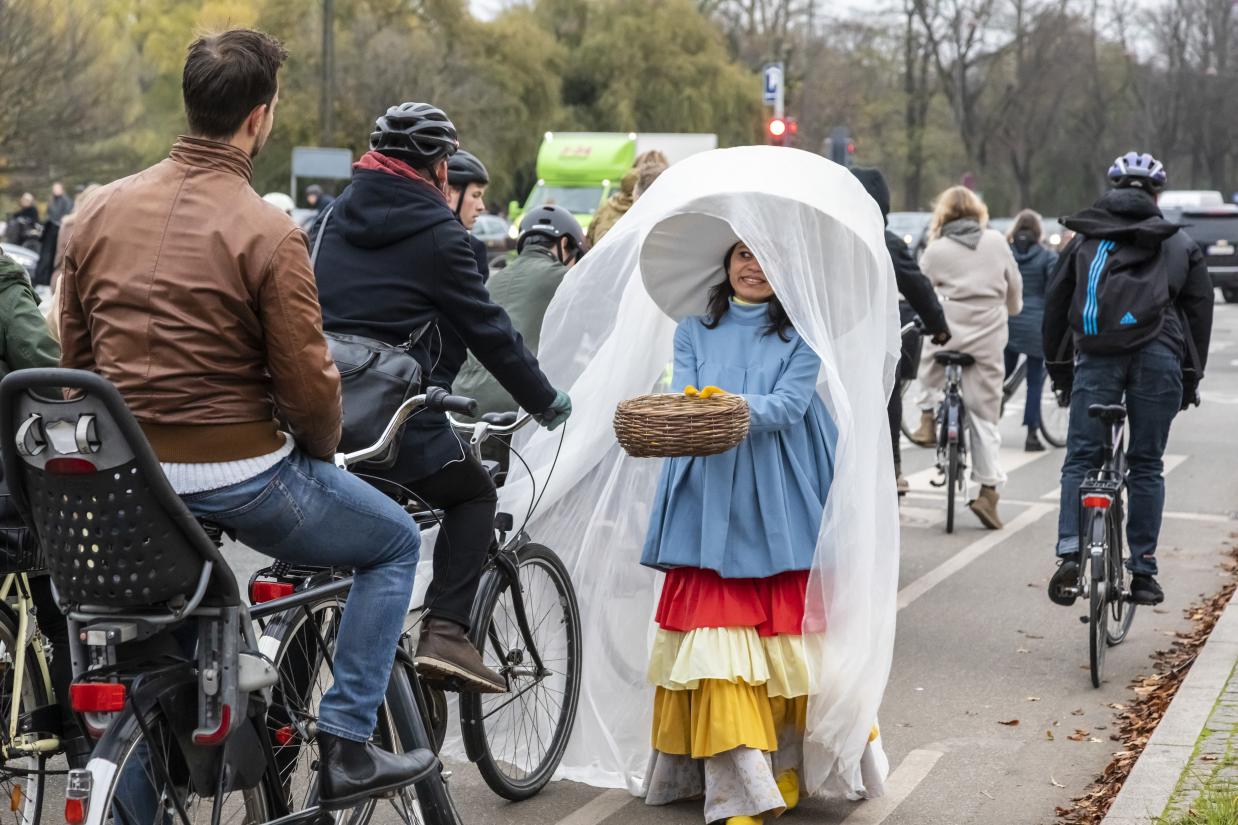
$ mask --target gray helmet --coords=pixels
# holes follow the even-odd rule
[[[517,252],[521,251],[527,238],[533,235],[541,235],[554,239],[570,237],[578,250],[584,247],[585,234],[575,216],[565,208],[557,205],[542,205],[532,209],[522,217],[520,224],[520,234],[517,244]]]
[[[422,166],[430,165],[445,157],[455,154],[459,148],[458,136],[454,126],[442,110],[427,103],[408,102],[389,108],[385,114],[377,119],[374,130],[370,137],[370,148]]]
[[[462,188],[471,183],[484,184],[489,184],[489,177],[485,166],[476,156],[469,152],[462,149],[450,157],[448,167],[448,183],[458,188]]]

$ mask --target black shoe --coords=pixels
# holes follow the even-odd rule
[[[1048,590],[1049,598],[1056,604],[1067,607],[1073,605],[1077,598],[1076,590],[1078,586],[1079,568],[1078,561],[1072,558],[1063,558],[1060,562],[1057,570],[1051,579]]]
[[[508,688],[503,677],[485,665],[479,652],[470,642],[463,627],[447,619],[428,617],[422,627],[414,662],[418,672],[427,683],[447,690],[471,693],[506,693]]]
[[[377,795],[396,790],[425,777],[438,767],[437,757],[429,750],[421,749],[399,754],[383,750],[368,742],[364,743],[341,738],[320,731],[316,736],[320,752],[319,775],[319,804],[321,809],[329,811],[350,807]]]
[[[1025,452],[1039,452],[1047,450],[1035,430],[1029,428],[1027,438],[1025,442]]]
[[[1136,573],[1132,575],[1130,586],[1130,600],[1136,605],[1158,605],[1164,600],[1164,592],[1152,575]]]

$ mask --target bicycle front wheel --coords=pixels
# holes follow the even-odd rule
[[[961,485],[961,473],[959,447],[959,440],[949,442],[947,449],[947,472],[946,476],[947,496],[947,509],[946,532],[953,533],[954,529],[956,502],[956,492]]]
[[[497,568],[482,587],[475,606],[473,633],[486,664],[507,678],[508,693],[495,695],[463,694],[460,698],[462,730],[470,756],[474,757],[482,777],[494,792],[514,802],[536,795],[550,779],[563,756],[573,726],[580,691],[581,669],[581,621],[575,593],[565,566],[551,550],[539,544],[528,544],[518,552],[518,577],[514,582]],[[537,650],[542,664],[540,672],[531,655],[529,640]],[[520,629],[523,621],[531,639]],[[516,601],[517,592],[523,604],[523,610]]]
[[[18,718],[38,708],[53,704],[55,700],[41,675],[35,646],[40,644],[40,637],[35,633],[23,647],[18,637],[18,618],[8,605],[0,604],[0,723],[3,763],[0,767],[0,795],[9,801],[6,821],[12,825],[39,825],[44,791],[46,757],[42,754],[29,753],[16,749],[16,732],[10,726],[15,703]],[[24,664],[21,684],[15,684],[17,658],[24,655]]]

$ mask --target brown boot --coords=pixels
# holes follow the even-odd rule
[[[923,447],[930,447],[935,445],[937,441],[937,436],[936,415],[931,411],[922,411],[920,425],[918,429],[911,434],[910,439],[914,444]]]
[[[462,626],[447,619],[428,617],[423,624],[414,662],[419,673],[430,683],[449,689],[467,693],[506,693],[507,686],[502,676],[485,666],[480,654],[470,642]]]
[[[1004,526],[998,513],[999,495],[995,487],[984,485],[976,499],[969,503],[969,507],[987,529],[1000,529]]]

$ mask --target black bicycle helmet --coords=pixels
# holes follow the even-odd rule
[[[489,177],[485,166],[476,156],[466,150],[460,149],[449,159],[448,170],[448,183],[457,188],[463,188],[469,184],[473,183],[485,185],[489,183]]]
[[[574,215],[563,207],[556,205],[542,205],[532,209],[522,217],[520,224],[520,234],[517,243],[517,252],[521,251],[527,238],[533,235],[542,235],[556,240],[562,237],[568,237],[572,239],[577,249],[583,248],[585,237],[584,231]]]
[[[459,148],[458,136],[454,126],[442,110],[427,103],[408,102],[389,108],[385,114],[377,119],[374,130],[370,137],[370,148],[412,163],[418,166],[427,166],[456,153]]]

